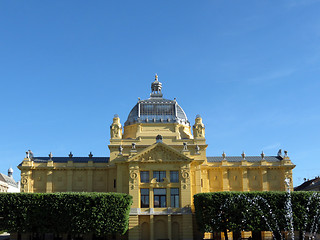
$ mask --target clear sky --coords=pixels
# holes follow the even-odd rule
[[[164,97],[171,99],[175,97],[193,125],[196,114],[200,114],[206,126],[206,136],[208,145],[207,156],[220,156],[224,150],[228,156],[240,156],[243,150],[248,155],[260,155],[262,150],[268,155],[276,155],[279,148],[286,149],[296,167],[294,171],[294,187],[303,182],[303,178],[311,178],[320,175],[320,78],[320,1],[315,0],[233,1],[204,0],[200,1],[149,1],[61,1],[17,1],[1,0],[0,5],[0,77],[1,85],[0,104],[1,108],[0,127],[0,172],[5,173],[9,167],[13,167],[16,181],[20,178],[17,166],[24,158],[26,150],[31,149],[36,156],[46,156],[51,152],[56,156],[67,156],[71,150],[75,156],[87,156],[91,150],[95,156],[108,156],[109,128],[114,114],[119,114],[122,125],[139,97],[145,99],[149,97],[151,83],[156,72],[163,85]]]

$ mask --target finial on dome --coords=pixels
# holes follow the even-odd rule
[[[157,97],[162,98],[163,95],[161,91],[162,87],[162,83],[158,81],[158,76],[156,73],[155,77],[155,81],[151,84],[151,92],[150,96],[153,97]]]

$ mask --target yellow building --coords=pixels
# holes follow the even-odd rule
[[[127,121],[122,126],[116,114],[110,127],[110,157],[93,157],[91,153],[86,157],[75,157],[71,154],[67,157],[39,157],[34,156],[29,150],[26,157],[19,166],[21,173],[21,192],[62,192],[71,191],[120,192],[127,193],[133,196],[133,203],[130,214],[128,239],[132,240],[137,239],[199,239],[193,213],[193,195],[202,192],[229,191],[267,191],[272,190],[281,191],[285,190],[284,178],[292,178],[292,170],[294,166],[285,151],[283,156],[280,150],[277,156],[247,156],[243,153],[240,157],[229,157],[224,153],[219,157],[207,157],[206,152],[207,146],[205,136],[205,127],[200,116],[196,117],[194,125],[191,127],[186,115],[176,100],[163,99],[162,86],[157,76],[152,84],[150,98],[146,100],[139,100],[129,114]]]

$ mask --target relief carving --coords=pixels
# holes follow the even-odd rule
[[[22,185],[23,184],[27,184],[28,182],[28,178],[27,177],[23,177],[21,180]]]
[[[185,167],[181,169],[181,179],[182,177],[181,185],[183,189],[188,189],[190,186],[190,169],[187,167]]]
[[[129,186],[131,190],[132,190],[136,188],[138,184],[139,168],[138,166],[131,166],[129,169],[129,177],[130,175]]]
[[[157,148],[149,152],[144,154],[141,159],[144,160],[153,160],[157,161],[170,160],[179,160],[179,159],[176,155],[168,153],[169,152],[163,149],[162,149]]]
[[[135,171],[130,173],[130,178],[134,180],[135,179],[138,177],[138,173]]]
[[[189,179],[190,177],[189,172],[188,172],[185,170],[183,170],[181,176],[182,174],[182,178],[185,179]]]
[[[22,177],[21,182],[21,192],[27,192],[28,191],[27,186],[28,188],[28,178],[29,177],[26,176]]]

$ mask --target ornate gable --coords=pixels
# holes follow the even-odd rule
[[[135,155],[128,159],[130,161],[153,162],[158,162],[187,161],[192,161],[192,159],[179,152],[173,148],[163,143],[156,143],[148,147],[141,152],[136,155]]]

